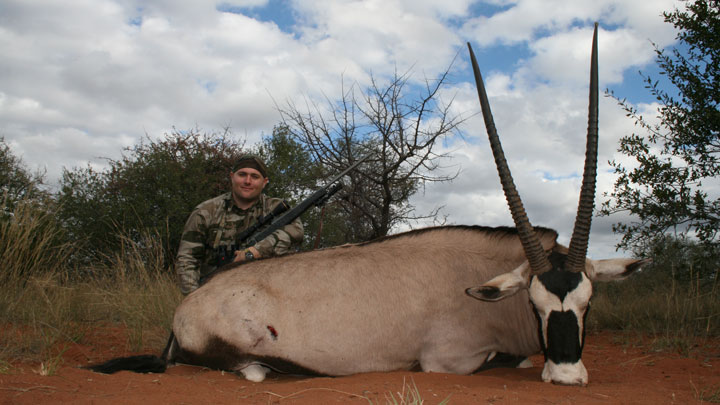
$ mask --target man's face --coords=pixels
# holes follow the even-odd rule
[[[243,205],[255,202],[263,190],[268,181],[258,170],[251,168],[242,168],[230,174],[232,185],[232,190],[233,196],[237,201]]]

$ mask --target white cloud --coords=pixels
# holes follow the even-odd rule
[[[410,6],[403,2],[379,0],[361,1],[309,0],[299,1],[297,3],[307,22],[302,31],[302,41],[321,53],[336,58],[346,59],[358,64],[362,71],[372,71],[377,74],[390,74],[397,63],[399,71],[404,71],[413,65],[418,65],[429,71],[437,71],[446,67],[455,52],[452,47],[459,43],[459,38],[438,16],[438,7],[428,7],[428,3]],[[465,9],[464,3],[459,3],[458,9]]]
[[[474,1],[472,0],[447,0],[443,1],[429,0],[399,0],[400,7],[404,10],[410,10],[414,13],[430,16],[438,16],[441,18],[466,17],[468,13],[468,9]]]
[[[556,35],[539,39],[529,46],[534,55],[524,67],[523,74],[531,74],[540,78],[561,84],[571,83],[575,85],[587,83],[589,76],[589,64],[591,48],[589,39],[592,35],[592,27],[574,28]],[[654,53],[647,41],[634,37],[629,30],[621,29],[611,31],[601,30],[598,35],[599,60],[603,61],[599,66],[599,75],[602,79],[601,88],[609,84],[621,82],[623,78],[623,72],[634,66],[641,66],[652,61],[654,57]]]
[[[269,2],[269,0],[228,0],[219,2],[220,5],[225,5],[235,7],[261,7],[266,6]]]
[[[477,3],[470,0],[433,1],[429,0],[294,0],[287,3],[297,21],[291,32],[271,21],[261,21],[242,14],[218,11],[217,6],[257,9],[268,4],[267,0],[204,1],[76,0],[34,2],[19,0],[4,0],[0,6],[0,133],[30,167],[46,167],[51,181],[59,177],[62,167],[103,166],[103,157],[118,158],[123,147],[135,145],[144,136],[159,137],[174,126],[180,129],[196,127],[210,131],[228,126],[252,143],[280,120],[273,101],[303,103],[305,97],[322,104],[325,96],[338,97],[342,84],[367,84],[369,72],[381,79],[413,68],[415,82],[438,75],[459,54],[445,97],[455,97],[454,111],[467,117],[480,112],[463,42],[469,40],[486,50],[512,43],[522,52],[511,68],[483,66],[496,122],[519,188],[533,222],[558,228],[564,238],[572,225],[583,158],[591,21],[600,20],[600,87],[622,81],[624,72],[653,62],[649,38],[664,47],[673,41],[674,31],[659,15],[682,2],[671,0],[625,2],[620,0],[546,1],[542,0],[486,1],[502,8],[491,16],[468,15]],[[509,224],[509,216],[485,138],[481,116],[467,119],[465,140],[450,140],[448,147],[453,157],[449,164],[462,166],[462,172],[454,183],[429,185],[424,196],[415,200],[420,212],[443,203],[450,222],[492,225]],[[613,184],[605,161],[617,157],[617,139],[633,130],[633,125],[611,99],[601,98],[601,135],[599,193]],[[604,218],[593,229],[598,248],[606,248],[613,237]]]
[[[627,25],[633,27],[639,36],[652,37],[663,47],[671,40],[670,31],[660,17],[663,11],[670,10],[674,7],[679,7],[682,3],[676,0],[660,0],[649,2],[627,2],[623,0],[578,0],[570,2],[563,0],[518,0],[505,10],[490,16],[479,16],[468,19],[465,25],[465,34],[484,46],[500,43],[505,45],[530,41],[549,33],[566,31],[581,22],[587,23],[597,21],[604,25]]]

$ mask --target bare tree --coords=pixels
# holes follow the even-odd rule
[[[306,147],[317,161],[330,172],[338,172],[366,155],[371,155],[349,178],[340,200],[351,234],[347,240],[362,241],[386,235],[395,225],[421,219],[436,219],[441,207],[435,207],[430,213],[418,214],[409,202],[409,198],[423,188],[427,182],[444,182],[453,180],[458,174],[438,174],[445,152],[437,152],[436,146],[446,137],[459,131],[458,127],[465,119],[451,113],[453,98],[444,104],[439,98],[440,89],[446,84],[451,65],[436,79],[425,79],[424,86],[412,86],[410,71],[399,75],[397,70],[387,84],[382,84],[372,75],[370,84],[360,95],[356,94],[357,85],[353,84],[346,90],[344,79],[341,98],[336,103],[326,96],[324,106],[306,100],[303,110],[289,100],[284,108],[278,107],[284,123],[296,139]]]

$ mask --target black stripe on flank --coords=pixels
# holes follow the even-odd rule
[[[314,370],[301,366],[291,361],[279,357],[267,356],[257,356],[253,358],[256,362],[268,367],[269,368],[278,373],[295,375],[310,376],[314,377],[327,376]]]
[[[484,363],[477,369],[470,374],[472,374],[483,371],[495,368],[515,368],[527,358],[527,356],[510,354],[508,353],[498,352],[491,360]]]
[[[217,337],[212,337],[201,353],[194,353],[180,349],[176,359],[178,363],[197,365],[219,370],[235,371],[239,365],[256,363],[261,364],[266,366],[274,371],[285,374],[291,374],[311,376],[323,376],[323,374],[311,369],[304,367],[284,358],[273,356],[257,356],[247,353]]]
[[[131,371],[137,373],[164,373],[167,367],[167,363],[165,359],[159,357],[154,355],[137,355],[126,357],[113,359],[101,364],[92,365],[83,368],[97,372],[107,374],[112,374],[119,371]]]

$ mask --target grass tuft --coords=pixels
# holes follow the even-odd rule
[[[128,350],[137,351],[147,346],[157,349],[165,345],[174,309],[181,299],[174,277],[164,264],[160,238],[150,233],[135,239],[122,235],[123,251],[91,269],[75,269],[67,267],[71,256],[83,254],[62,243],[60,227],[50,214],[31,204],[18,204],[12,212],[0,221],[0,278],[3,286],[0,293],[0,373],[13,361],[33,361],[42,363],[38,371],[42,375],[52,374],[62,363],[56,349],[64,344],[80,344],[96,322],[124,323],[129,333]]]
[[[5,361],[1,360],[0,361],[0,374],[2,374],[6,375],[11,374],[14,372],[14,367],[9,363]]]
[[[720,403],[720,385],[717,385],[700,389],[698,390],[693,384],[693,388],[695,389],[695,399],[701,403],[705,402],[710,403]]]
[[[63,358],[63,354],[67,351],[67,346],[63,346],[63,348],[59,352],[54,355],[50,356],[44,361],[41,362],[39,367],[37,371],[38,374],[44,376],[51,376],[55,375],[64,362]]]
[[[425,402],[420,391],[412,378],[411,377],[409,383],[405,377],[403,377],[403,384],[400,391],[394,392],[389,392],[385,394],[386,405],[423,405]],[[439,403],[439,405],[444,405],[449,404],[450,396]],[[368,398],[366,398],[371,405],[372,401]]]
[[[386,394],[387,403],[394,405],[422,405],[423,401],[422,397],[413,379],[412,378],[409,385],[404,377],[401,391],[396,392],[397,398],[391,391],[388,397]]]

